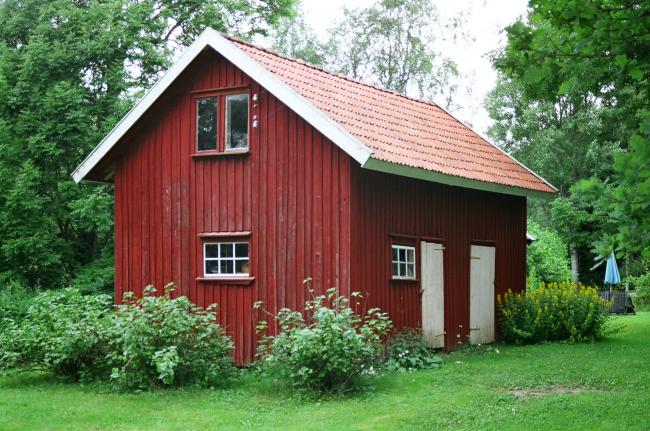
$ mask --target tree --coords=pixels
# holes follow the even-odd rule
[[[554,230],[545,228],[532,220],[528,220],[527,230],[536,238],[528,247],[527,258],[527,269],[529,286],[533,288],[537,287],[542,282],[558,282],[567,281],[571,276],[569,268],[569,260],[567,254],[567,247],[563,240]]]
[[[528,97],[539,100],[564,96],[577,100],[581,98],[595,98],[601,106],[608,108],[612,136],[616,138],[623,150],[615,155],[612,198],[614,202],[608,213],[617,219],[610,225],[617,226],[610,240],[610,249],[617,244],[632,252],[643,251],[650,253],[648,246],[650,226],[650,163],[650,41],[650,2],[635,0],[532,0],[528,22],[518,22],[507,28],[508,45],[495,64],[503,73],[520,81]]]
[[[305,61],[315,66],[324,67],[327,61],[327,49],[325,45],[321,43],[311,27],[309,27],[305,21],[303,12],[299,11],[295,16],[289,16],[282,19],[271,36],[273,50],[293,58],[297,58]]]
[[[445,32],[455,36],[460,22],[443,23],[430,0],[380,0],[367,9],[344,9],[344,19],[331,32],[332,36],[328,42],[328,68],[342,74],[404,94],[409,94],[429,100],[442,99],[445,106],[450,106],[456,87],[450,84],[450,79],[458,74],[455,63],[434,49]]]
[[[207,25],[244,36],[266,32],[281,17],[291,14],[294,0],[231,0],[198,2],[187,0],[108,0],[104,1],[88,0],[71,2],[67,0],[6,0],[0,3],[0,221],[0,279],[15,279],[30,285],[57,287],[67,284],[86,268],[95,268],[98,274],[105,274],[104,265],[112,265],[112,191],[109,186],[75,185],[69,175],[81,160],[128,109],[139,94],[150,85],[168,65],[175,46],[187,44]],[[93,279],[92,274],[85,273],[86,279]]]

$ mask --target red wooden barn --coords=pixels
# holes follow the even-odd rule
[[[230,39],[209,28],[115,127],[72,174],[75,179],[115,184],[115,294],[118,301],[126,290],[141,293],[145,285],[175,283],[179,292],[200,305],[220,304],[220,320],[236,342],[235,360],[243,365],[254,358],[256,342],[255,328],[261,312],[252,310],[258,300],[272,313],[285,306],[300,310],[308,294],[301,282],[310,276],[316,293],[336,286],[342,294],[362,291],[366,307],[379,307],[388,312],[397,329],[421,326],[432,345],[452,349],[459,341],[488,342],[495,338],[495,294],[525,287],[526,196],[548,196],[556,190],[544,180],[433,103],[416,100],[342,77],[241,41]]]

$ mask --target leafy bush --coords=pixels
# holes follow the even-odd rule
[[[32,303],[36,295],[34,291],[26,288],[23,284],[13,281],[0,288],[0,330],[4,327],[6,319],[7,319],[17,322],[21,321],[25,316],[29,307]]]
[[[528,224],[528,231],[536,238],[528,247],[527,252],[527,271],[529,283],[529,287],[533,289],[539,287],[542,282],[561,282],[571,280],[570,261],[568,254],[568,247],[560,237],[557,232],[543,227],[529,219]]]
[[[422,335],[421,331],[408,329],[391,336],[387,344],[386,351],[386,360],[385,367],[391,371],[405,372],[419,369],[438,368],[442,361],[441,357],[434,352],[427,344]]]
[[[507,292],[502,299],[499,295],[497,299],[499,309],[501,334],[506,342],[521,344],[548,341],[568,340],[573,342],[587,340],[594,340],[602,337],[607,329],[607,306],[598,295],[596,289],[568,282],[558,283],[542,284],[538,289],[524,293],[517,293]]]
[[[37,369],[46,371],[70,380],[85,379],[109,374],[110,368],[107,358],[114,335],[112,320],[112,299],[108,295],[82,296],[77,289],[68,288],[59,290],[44,292],[35,297],[22,320],[9,320],[5,329],[0,335],[0,368]]]
[[[276,317],[281,332],[276,336],[263,338],[260,348],[261,354],[266,364],[286,378],[297,388],[325,392],[332,391],[339,392],[359,388],[362,375],[372,373],[380,358],[383,348],[382,337],[386,335],[392,325],[387,315],[376,308],[368,310],[364,316],[357,315],[349,306],[349,301],[346,297],[338,295],[335,289],[329,289],[327,295],[318,296],[305,304],[305,314],[287,309],[280,310]],[[359,293],[353,293],[353,297],[358,297]]]
[[[172,299],[173,285],[167,285],[163,296],[155,296],[156,289],[152,286],[146,287],[144,297],[137,299],[131,295],[125,295],[125,303],[118,308],[115,321],[117,337],[114,343],[116,347],[112,355],[112,361],[118,365],[113,369],[112,378],[122,389],[142,389],[158,386],[178,386],[190,384],[213,386],[223,384],[233,370],[231,354],[233,343],[216,321],[215,305],[206,309],[194,305],[184,296]]]
[[[628,280],[633,288],[635,293],[634,302],[635,300],[635,306],[641,309],[650,309],[650,272],[640,276],[632,277],[628,277]]]

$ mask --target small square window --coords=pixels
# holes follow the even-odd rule
[[[398,245],[393,245],[391,254],[392,258],[391,267],[393,279],[416,279],[415,256],[415,247]]]
[[[223,242],[221,243],[204,243],[204,276],[249,276],[249,244],[246,242]]]
[[[249,103],[249,98],[248,94],[237,94],[226,96],[226,125],[225,150],[238,150],[248,148]]]

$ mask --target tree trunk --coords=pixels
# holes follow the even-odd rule
[[[576,245],[570,245],[571,270],[572,276],[572,280],[575,284],[579,282],[579,266],[578,253],[578,249]]]

